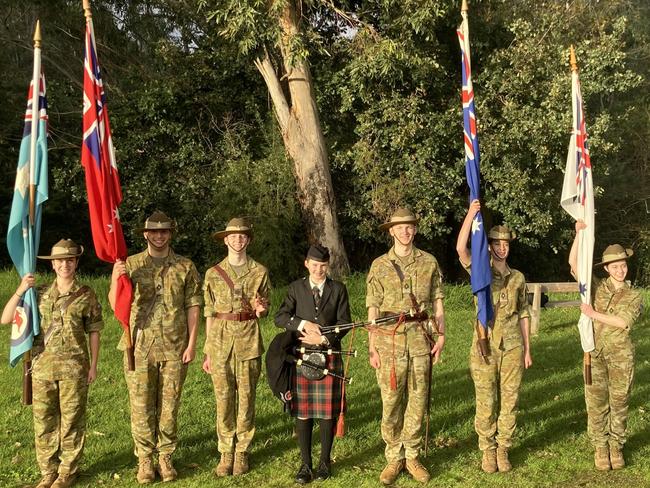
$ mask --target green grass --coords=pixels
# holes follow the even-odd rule
[[[650,486],[650,340],[647,329],[647,315],[636,325],[633,334],[636,345],[636,379],[630,408],[629,439],[626,449],[627,469],[602,474],[593,470],[593,454],[587,438],[581,371],[581,353],[576,326],[577,309],[543,310],[540,334],[532,342],[534,366],[524,376],[515,443],[510,455],[515,470],[503,475],[484,475],[479,469],[480,457],[473,428],[474,389],[467,369],[471,335],[472,301],[468,286],[448,286],[446,303],[448,336],[442,363],[434,369],[429,457],[423,461],[432,473],[431,485],[442,486],[566,487],[575,486]],[[291,437],[292,420],[282,412],[280,402],[272,397],[263,375],[258,388],[257,429],[252,455],[253,470],[245,476],[216,480],[211,473],[217,461],[213,390],[209,379],[201,370],[198,359],[191,366],[184,389],[179,421],[180,442],[174,458],[181,477],[175,486],[233,486],[290,487],[300,459],[296,443]],[[103,334],[98,380],[90,389],[86,447],[82,464],[83,473],[79,486],[135,486],[135,459],[132,453],[127,394],[122,369],[121,354],[116,350],[120,329],[105,302],[108,278],[93,278],[86,280],[104,301],[106,325]],[[356,347],[361,355],[350,364],[354,381],[348,390],[349,410],[346,419],[348,434],[334,445],[334,478],[321,485],[333,487],[374,487],[385,460],[379,428],[381,404],[373,373],[367,362],[366,333],[361,331],[356,334]],[[4,366],[0,371],[0,486],[25,486],[38,480],[30,407],[21,406],[20,368],[8,368],[9,327],[0,330],[0,361]],[[354,276],[348,281],[354,319],[364,318],[364,277]],[[12,271],[0,273],[0,301],[4,304],[19,280]],[[278,330],[268,318],[261,322],[266,345]],[[420,486],[406,475],[401,475],[396,486]],[[277,308],[284,290],[275,290],[272,303]],[[202,333],[198,343],[201,349],[205,338]]]

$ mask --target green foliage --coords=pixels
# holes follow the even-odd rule
[[[92,2],[96,35],[125,198],[121,212],[131,250],[141,249],[142,239],[132,231],[153,208],[164,208],[180,222],[174,245],[204,268],[224,253],[208,236],[236,213],[253,215],[257,232],[250,253],[271,267],[273,282],[284,282],[300,274],[304,240],[291,171],[262,79],[251,61],[266,50],[273,56],[279,54],[279,19],[287,5],[298,5],[301,31],[291,38],[286,59],[309,59],[330,156],[330,165],[345,242],[353,269],[364,270],[372,257],[385,250],[387,241],[375,228],[398,205],[409,205],[422,216],[418,245],[435,252],[450,279],[463,276],[455,262],[454,239],[467,205],[460,97],[460,54],[455,30],[460,21],[459,2],[436,0],[311,0],[307,1],[213,0],[178,1],[104,0]],[[647,141],[650,137],[650,10],[644,0],[577,0],[572,2],[473,0],[469,12],[473,71],[479,128],[486,223],[508,222],[519,234],[512,261],[536,281],[568,279],[565,262],[573,224],[558,206],[571,122],[568,46],[576,45],[597,194],[597,256],[608,243],[619,242],[637,249],[632,276],[640,284],[650,284],[650,246]],[[83,15],[78,1],[47,2],[6,0],[0,9],[5,21],[0,30],[5,47],[0,54],[0,90],[6,96],[0,108],[0,210],[8,214],[31,64],[31,30],[37,14],[43,19],[44,61],[50,106],[52,193],[45,210],[44,248],[65,235],[82,241],[91,250],[82,170],[79,161],[81,102]]]

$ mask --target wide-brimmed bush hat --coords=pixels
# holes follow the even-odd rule
[[[78,257],[82,255],[84,251],[83,246],[77,244],[70,239],[62,239],[53,245],[50,255],[42,255],[36,256],[40,259],[48,260],[72,258]]]
[[[399,208],[391,215],[390,220],[380,225],[379,229],[385,231],[396,225],[405,224],[409,224],[418,225],[419,220],[416,216],[410,209],[406,208]]]

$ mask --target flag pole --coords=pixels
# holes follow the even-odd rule
[[[38,126],[40,118],[40,106],[39,102],[40,90],[41,54],[41,42],[42,40],[40,26],[40,20],[37,20],[33,39],[34,41],[34,54],[32,84],[32,116],[31,123],[29,175],[30,173],[29,198],[29,220],[30,226],[34,226],[35,218],[35,167],[38,133]]]
[[[592,378],[591,357],[590,352],[583,352],[583,373],[585,385],[592,385]],[[573,44],[570,47],[570,62],[571,72],[577,76],[579,70],[576,57],[575,50]]]
[[[40,85],[41,63],[41,44],[42,38],[40,26],[40,20],[37,20],[33,37],[34,45],[34,54],[32,84],[32,112],[30,142],[30,152],[29,171],[30,175],[29,188],[29,224],[31,228],[35,225],[35,175],[36,155],[38,135],[38,130],[40,119]],[[22,359],[23,363],[22,392],[22,405],[32,405],[31,350],[24,352]]]

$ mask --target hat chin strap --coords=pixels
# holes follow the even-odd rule
[[[249,236],[245,245],[244,245],[240,251],[238,251],[232,247],[230,243],[227,242],[226,244],[229,250],[236,254],[240,254],[245,253],[250,243],[250,238]]]
[[[170,242],[169,238],[163,247],[157,245],[149,239],[147,235],[145,235],[145,239],[149,245],[158,251],[162,251],[169,248]]]

